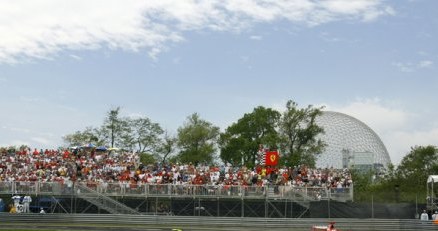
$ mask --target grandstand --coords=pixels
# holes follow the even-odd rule
[[[52,201],[47,207],[51,212],[84,213],[147,214],[234,216],[293,217],[304,217],[308,212],[311,202],[328,200],[345,201],[353,200],[353,187],[351,177],[347,170],[321,169],[310,169],[305,166],[294,168],[282,168],[259,172],[255,169],[250,169],[228,165],[220,166],[195,166],[191,164],[182,165],[174,164],[166,166],[141,164],[137,153],[102,151],[84,148],[72,150],[32,150],[28,149],[15,151],[1,150],[0,177],[0,193],[5,201],[10,201],[9,196],[14,194],[25,195],[32,195],[35,199],[32,206],[37,207],[41,200]]]

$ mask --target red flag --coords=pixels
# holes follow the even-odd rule
[[[278,164],[279,156],[278,151],[267,151],[266,153],[266,157],[265,164],[269,166],[276,166]]]

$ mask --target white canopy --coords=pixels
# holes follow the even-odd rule
[[[427,183],[432,183],[430,182],[437,183],[438,183],[438,175],[430,175],[428,178]]]

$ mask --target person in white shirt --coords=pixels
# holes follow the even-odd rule
[[[23,206],[24,204],[23,211],[25,213],[29,213],[30,211],[29,206],[32,201],[32,198],[28,195],[27,195],[23,197]]]
[[[14,207],[17,208],[17,207],[20,203],[21,197],[18,195],[14,195],[12,198],[12,199],[14,202]]]
[[[438,220],[438,210],[436,211],[435,212],[432,216],[432,220]]]
[[[428,221],[429,219],[429,217],[427,213],[426,214],[426,210],[423,210],[423,212],[420,217],[420,220],[424,221]]]

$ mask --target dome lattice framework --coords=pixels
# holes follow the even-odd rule
[[[325,133],[319,136],[327,145],[324,152],[319,155],[316,162],[316,166],[322,168],[328,167],[341,168],[343,167],[343,153],[346,149],[351,153],[370,153],[370,155],[374,155],[374,164],[380,164],[385,167],[392,162],[385,146],[377,134],[363,122],[351,116],[342,113],[329,111],[324,111],[321,116],[317,117],[316,123],[324,128]]]

